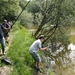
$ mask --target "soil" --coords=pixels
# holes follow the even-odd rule
[[[0,67],[0,75],[9,75],[11,73],[12,69],[13,68],[9,68],[11,67],[5,65],[5,66]]]

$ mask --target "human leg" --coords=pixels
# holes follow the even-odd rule
[[[42,73],[43,72],[40,68],[41,59],[39,54],[37,52],[36,55],[36,63],[37,67],[36,65],[36,70]]]
[[[6,37],[5,39],[7,44],[9,44],[9,37]]]
[[[31,54],[34,59],[35,63],[34,61],[34,68],[36,68],[36,70],[42,72],[40,68],[40,64],[41,60],[40,55],[37,53],[33,53]]]
[[[0,41],[2,48],[2,54],[4,54],[5,49],[5,45],[3,37],[2,39],[1,37]]]
[[[4,36],[6,43],[9,44],[9,34],[7,33],[5,33]]]
[[[34,59],[34,68],[37,67],[37,63]]]
[[[37,68],[40,68],[40,62],[37,62]]]

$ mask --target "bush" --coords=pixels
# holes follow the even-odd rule
[[[21,24],[27,28],[31,28],[33,24],[32,23],[33,19],[32,14],[27,12],[28,11],[24,11],[20,17],[19,19]]]

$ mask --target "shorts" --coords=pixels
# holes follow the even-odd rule
[[[34,52],[32,53],[30,53],[32,57],[33,57],[35,61],[40,62],[41,62],[41,59],[39,54]]]

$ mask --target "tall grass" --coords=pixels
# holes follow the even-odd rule
[[[29,48],[31,44],[34,40],[30,34],[29,34],[28,30],[20,26],[18,26],[14,25],[14,26],[11,33],[13,36],[12,44],[11,45],[7,53],[9,53],[6,55],[10,57],[10,58],[13,62],[13,70],[11,74],[9,75],[31,75],[31,68],[30,67],[32,63],[32,59],[29,53],[28,52]]]

